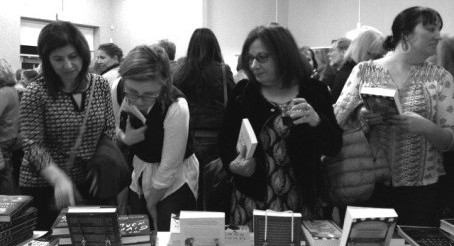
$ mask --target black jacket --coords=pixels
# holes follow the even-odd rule
[[[219,136],[221,155],[225,169],[232,175],[237,189],[258,201],[263,201],[266,197],[266,170],[262,145],[259,135],[266,121],[273,115],[280,113],[280,110],[266,100],[262,95],[258,85],[247,81],[242,81],[236,86],[232,97],[227,106],[223,127]],[[342,144],[342,131],[335,119],[329,93],[326,86],[318,80],[310,79],[300,83],[300,91],[298,96],[306,99],[319,115],[321,122],[317,127],[311,127],[307,124],[292,126],[287,144],[288,155],[302,189],[304,200],[308,202],[315,202],[314,195],[317,189],[314,185],[316,181],[315,176],[320,172],[320,161],[321,155],[333,156],[339,152]],[[258,139],[258,145],[254,154],[257,166],[254,174],[250,177],[244,177],[230,173],[229,163],[237,157],[236,144],[241,123],[243,118],[249,119]]]

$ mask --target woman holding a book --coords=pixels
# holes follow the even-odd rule
[[[132,214],[143,213],[148,213],[152,219],[155,230],[168,231],[170,227],[170,218],[172,213],[178,214],[182,210],[194,210],[196,205],[199,171],[199,164],[193,150],[192,138],[189,132],[189,111],[188,104],[182,93],[172,85],[169,60],[164,50],[159,45],[134,47],[125,58],[118,71],[125,83],[125,98],[120,108],[120,126],[117,135],[122,142],[129,146],[134,156],[133,161],[134,170],[133,171],[129,203]]]
[[[81,199],[93,203],[89,192],[91,183],[87,182],[88,169],[87,163],[95,153],[98,143],[102,137],[113,141],[115,127],[110,90],[107,81],[98,75],[87,73],[91,58],[89,46],[83,34],[72,24],[68,22],[57,21],[49,24],[42,29],[38,39],[38,50],[42,65],[42,77],[30,83],[23,95],[20,105],[20,120],[23,145],[25,154],[21,165],[19,183],[22,193],[34,196],[34,202],[33,206],[38,208],[38,223],[37,228],[41,230],[48,230],[58,214],[61,208],[76,204]],[[76,142],[86,119],[85,130],[78,148]]]
[[[423,225],[438,225],[438,177],[444,174],[441,152],[454,149],[454,97],[454,87],[452,75],[444,69],[427,62],[426,59],[434,54],[438,43],[443,22],[439,13],[432,9],[418,6],[405,9],[395,18],[392,27],[392,36],[387,37],[384,44],[385,49],[393,52],[381,59],[360,63],[353,70],[335,106],[337,121],[342,122],[353,112],[358,109],[360,113],[360,120],[364,125],[364,130],[375,155],[384,153],[391,172],[388,179],[376,181],[375,189],[371,198],[363,205],[395,208],[398,214],[398,222],[402,224]],[[397,90],[403,113],[391,115],[385,115],[365,109],[360,95],[361,89],[367,87],[389,88]]]
[[[252,30],[245,41],[242,50],[241,59],[250,80],[238,83],[227,106],[223,127],[220,135],[221,157],[226,171],[233,176],[234,187],[230,217],[230,224],[247,224],[252,222],[252,211],[256,209],[282,211],[290,210],[301,213],[305,219],[320,218],[320,189],[317,178],[319,173],[321,155],[335,155],[341,147],[341,130],[336,122],[327,87],[315,79],[311,79],[311,67],[299,52],[296,42],[288,29],[276,23],[265,26],[260,26]],[[236,147],[241,124],[244,118],[248,118],[258,141],[255,152],[251,158],[246,158],[244,146],[238,153]]]

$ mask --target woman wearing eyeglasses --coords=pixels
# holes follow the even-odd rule
[[[321,155],[335,155],[341,148],[341,130],[336,122],[330,100],[330,95],[326,87],[318,81],[310,78],[311,69],[308,63],[300,54],[296,43],[291,33],[284,27],[277,24],[257,27],[250,32],[243,46],[241,55],[246,72],[250,80],[241,82],[237,85],[228,104],[224,122],[220,137],[221,155],[225,169],[233,176],[234,186],[230,216],[230,223],[239,224],[247,224],[251,222],[253,209],[270,209],[278,211],[290,210],[302,213],[305,219],[319,218],[320,213],[318,175]],[[258,145],[252,158],[246,159],[244,153],[235,151],[242,118],[248,118],[257,137]]]
[[[125,98],[120,108],[120,130],[117,135],[121,141],[129,146],[134,156],[132,179],[129,203],[132,214],[148,213],[153,222],[154,230],[168,231],[170,227],[170,219],[171,213],[178,213],[182,210],[192,210],[196,208],[197,186],[199,171],[198,161],[194,154],[192,140],[189,136],[189,113],[188,104],[182,93],[172,85],[169,60],[164,50],[158,46],[143,46],[135,47],[128,55],[120,66],[119,73],[124,80]]]

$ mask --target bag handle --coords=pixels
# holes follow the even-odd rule
[[[70,150],[67,169],[68,173],[71,169],[75,159],[78,149],[82,143],[82,139],[84,134],[86,130],[86,124],[90,110],[92,105],[95,83],[95,80],[94,82],[92,77],[91,80],[91,85],[89,99],[87,107],[84,118],[81,125],[79,132],[74,145]]]
[[[224,64],[222,65],[223,79],[223,91],[224,103],[224,107],[228,106],[227,105],[228,97],[227,93],[227,89],[226,72],[226,65]]]

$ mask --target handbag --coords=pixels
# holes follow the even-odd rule
[[[131,180],[129,167],[121,151],[116,143],[106,137],[102,137],[98,142],[95,153],[87,163],[88,173],[86,180],[90,185],[90,195],[97,200],[104,200],[115,197],[123,188],[130,184]],[[87,119],[92,105],[95,83],[93,83],[90,90],[90,94],[86,112],[75,143],[73,147],[71,148],[68,163],[68,170],[70,170],[74,162],[78,149],[82,143],[82,139],[86,129]]]
[[[225,171],[223,167],[223,163],[221,158],[217,158],[205,165],[203,170],[204,188],[203,192],[206,199],[206,209],[209,211],[218,211],[228,213],[230,209],[231,196],[233,187],[232,177]],[[227,97],[227,87],[225,65],[222,66],[223,76],[223,85],[224,107],[226,107],[228,98]]]

